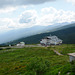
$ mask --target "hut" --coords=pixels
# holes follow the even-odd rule
[[[25,46],[25,43],[23,42],[21,42],[16,45],[18,46],[22,46],[20,47]]]
[[[68,56],[69,54],[69,58],[70,62],[75,61],[75,53],[69,53]]]

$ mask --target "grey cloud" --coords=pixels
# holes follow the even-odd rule
[[[35,22],[37,17],[36,11],[32,10],[33,11],[26,11],[22,14],[20,18],[19,23],[28,23]]]
[[[26,5],[32,5],[33,4],[34,5],[43,3],[51,1],[56,1],[54,0],[0,0],[0,8],[11,6],[15,6]]]

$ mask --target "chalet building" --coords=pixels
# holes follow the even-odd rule
[[[75,61],[75,53],[70,53],[68,54],[69,56],[70,62]]]
[[[62,44],[62,40],[60,39],[56,36],[50,36],[52,35],[46,37],[42,39],[41,38],[40,44],[43,45],[47,46],[52,45],[58,45]]]
[[[20,47],[25,46],[25,43],[23,42],[21,42],[16,45],[18,46],[22,46]]]

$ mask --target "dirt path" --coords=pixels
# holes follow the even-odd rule
[[[10,48],[19,48],[30,47],[46,47],[39,44],[36,45],[31,45],[19,46],[13,46]]]
[[[55,50],[52,50],[58,55],[62,55],[62,54]]]
[[[20,47],[16,46],[12,46],[11,48],[18,48],[31,47],[46,47],[39,44],[36,45],[26,45],[22,47],[18,46]],[[0,51],[0,53],[9,52],[16,50],[17,49],[12,49],[10,50],[4,50]],[[58,55],[62,55],[62,54],[55,50],[52,50]],[[4,49],[8,47],[3,47]]]

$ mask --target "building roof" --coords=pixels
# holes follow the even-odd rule
[[[20,42],[20,44],[26,44],[24,42]]]
[[[50,36],[52,35],[44,37],[44,39],[48,39],[56,41],[63,41],[56,36]]]
[[[68,53],[68,55],[75,57],[75,53]]]

